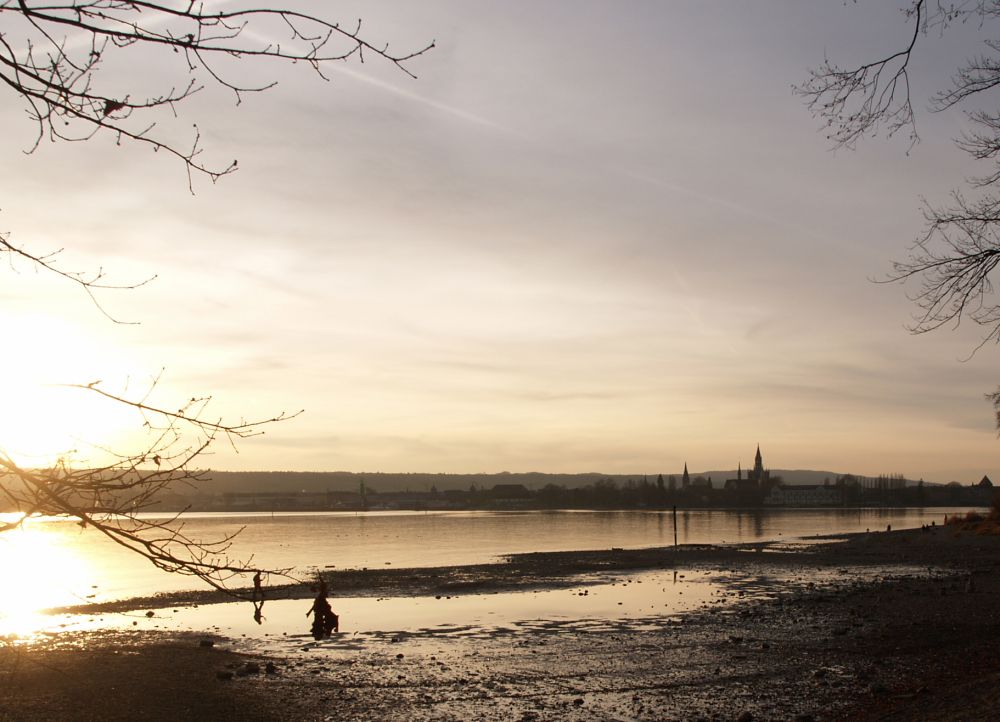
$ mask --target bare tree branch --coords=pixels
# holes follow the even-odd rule
[[[957,327],[963,317],[988,328],[983,342],[1000,340],[1000,304],[991,299],[993,288],[990,277],[1000,260],[1000,201],[991,197],[972,203],[956,192],[953,207],[942,209],[925,205],[926,231],[914,244],[908,260],[894,263],[894,272],[886,281],[915,280],[919,286],[911,298],[920,310],[910,328],[913,333],[924,333],[952,323]]]
[[[265,91],[276,84],[272,80],[243,85],[228,73],[227,61],[256,60],[302,63],[324,78],[323,68],[333,63],[375,56],[414,78],[407,63],[434,47],[433,42],[417,49],[396,53],[386,45],[375,45],[363,36],[361,20],[348,27],[316,15],[289,10],[262,8],[211,11],[205,2],[144,2],[137,0],[3,0],[0,4],[0,82],[23,99],[30,119],[37,125],[37,135],[28,153],[33,152],[43,140],[84,141],[106,131],[117,138],[147,145],[183,161],[191,187],[193,173],[206,175],[213,181],[236,170],[237,161],[219,166],[203,163],[200,133],[195,125],[188,145],[180,145],[159,130],[156,111],[165,110],[173,116],[177,107],[212,82],[232,92],[238,105],[245,93]],[[177,64],[185,81],[154,94],[141,87],[125,93],[99,89],[100,72],[107,57],[139,48],[158,53],[155,64]],[[284,43],[267,39],[285,37]]]
[[[180,512],[164,520],[142,514],[156,509],[159,495],[168,490],[193,485],[207,477],[193,465],[220,436],[231,440],[260,435],[265,425],[293,418],[300,413],[282,414],[267,419],[230,422],[205,416],[209,398],[193,398],[174,411],[149,403],[147,395],[139,400],[107,391],[94,384],[73,387],[139,411],[149,441],[140,453],[120,455],[105,449],[113,461],[104,465],[74,464],[63,458],[47,469],[24,468],[7,455],[0,452],[0,501],[23,514],[17,521],[0,524],[0,533],[16,527],[36,516],[63,516],[77,519],[82,526],[95,530],[119,545],[142,556],[162,570],[197,577],[212,586],[241,598],[245,596],[229,588],[231,582],[257,570],[252,559],[235,559],[228,555],[235,533],[214,540],[196,539],[186,533]],[[289,569],[270,569],[267,574],[292,577]]]
[[[909,63],[918,38],[924,26],[924,0],[916,0],[908,11],[913,26],[908,45],[878,60],[850,69],[844,69],[826,59],[818,69],[811,70],[809,79],[793,90],[805,99],[807,107],[817,116],[824,120],[829,133],[827,137],[837,147],[853,148],[859,139],[869,134],[875,135],[882,127],[890,137],[908,126],[912,144],[918,140],[910,94]]]
[[[35,152],[43,140],[81,142],[101,134],[147,146],[182,161],[192,193],[194,176],[203,175],[214,181],[237,170],[236,160],[218,165],[202,161],[201,133],[196,125],[179,141],[163,121],[175,119],[185,102],[210,85],[232,93],[238,106],[245,94],[262,92],[276,85],[271,79],[238,80],[237,70],[249,62],[255,69],[262,63],[301,64],[327,80],[326,70],[333,63],[376,58],[415,79],[408,63],[434,47],[434,42],[400,53],[363,36],[361,20],[344,25],[316,14],[277,8],[228,7],[198,0],[0,0],[0,88],[19,98],[37,133],[27,153]],[[111,461],[99,467],[67,457],[46,468],[26,468],[0,450],[0,506],[22,513],[17,521],[0,521],[0,533],[14,529],[35,516],[52,515],[74,518],[167,571],[194,576],[219,589],[229,590],[234,580],[255,570],[251,560],[230,559],[232,536],[206,541],[188,536],[179,514],[163,521],[142,514],[156,507],[158,496],[168,488],[194,484],[205,477],[195,464],[217,440],[235,442],[264,433],[265,427],[299,415],[282,413],[266,419],[229,421],[208,416],[209,397],[191,398],[175,410],[149,401],[156,381],[140,399],[107,391],[95,384],[74,387],[138,412],[148,441],[138,453],[101,449]],[[12,262],[18,258],[80,286],[106,318],[123,323],[106,310],[96,295],[103,291],[139,288],[154,278],[118,285],[107,280],[103,268],[89,274],[66,269],[59,263],[61,250],[37,254],[13,243],[9,233],[0,233],[0,249]],[[125,87],[116,87],[106,71],[111,58],[173,73],[173,79],[156,91],[148,75],[133,74]],[[289,570],[270,570],[269,574],[290,575]]]
[[[1000,303],[995,295],[993,275],[1000,263],[1000,122],[996,94],[1000,85],[1000,39],[986,38],[981,52],[972,56],[953,73],[949,86],[930,97],[929,108],[933,113],[961,107],[972,127],[954,140],[959,148],[975,160],[991,163],[991,171],[966,180],[978,195],[971,199],[960,191],[954,191],[950,205],[938,206],[924,202],[925,229],[912,246],[907,259],[893,263],[893,273],[883,280],[910,283],[910,297],[918,309],[909,328],[914,333],[924,333],[968,320],[986,329],[973,354],[989,342],[1000,342]],[[933,0],[911,0],[903,12],[911,28],[908,45],[877,60],[846,71],[825,60],[795,92],[802,96],[811,112],[825,121],[835,147],[854,147],[860,137],[885,129],[889,136],[909,127],[912,142],[917,141],[909,77],[910,63],[919,38],[934,29],[941,36],[953,25],[975,23],[980,31],[992,29],[1000,18],[1000,0]],[[993,403],[997,426],[1000,430],[1000,389],[986,397]]]
[[[134,321],[124,321],[112,315],[99,300],[96,293],[107,290],[132,290],[142,287],[156,279],[155,275],[137,282],[117,284],[108,282],[103,268],[98,268],[95,272],[86,273],[65,270],[58,265],[58,258],[64,249],[59,249],[43,254],[34,254],[11,242],[9,233],[0,232],[0,254],[23,258],[38,268],[70,281],[82,288],[98,310],[107,318],[116,324],[133,325],[139,323]]]

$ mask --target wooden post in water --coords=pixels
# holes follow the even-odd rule
[[[672,508],[673,525],[674,537],[674,546],[676,552],[678,545],[677,519],[677,508],[675,504]]]

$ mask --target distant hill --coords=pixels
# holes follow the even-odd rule
[[[573,488],[590,485],[601,479],[611,479],[620,484],[631,482],[640,483],[644,478],[655,484],[657,474],[604,474],[595,472],[575,474],[553,474],[540,472],[452,474],[422,473],[362,473],[341,471],[321,472],[256,471],[252,472],[210,471],[198,486],[201,492],[213,494],[232,492],[294,492],[357,491],[362,481],[368,490],[377,492],[414,491],[428,491],[432,486],[441,491],[449,489],[490,488],[497,484],[522,484],[529,489],[539,489],[549,484]],[[828,478],[832,483],[843,473],[829,471],[773,469],[771,474],[780,476],[786,484],[822,484]],[[718,489],[726,479],[735,478],[737,471],[732,470],[689,472],[692,479],[698,476],[710,477]],[[665,481],[671,474],[679,487],[682,472],[663,473]]]
[[[389,492],[402,491],[428,491],[432,486],[441,491],[449,489],[490,488],[496,484],[522,484],[529,488],[543,488],[547,483],[570,487],[585,486],[610,476],[597,473],[573,474],[549,474],[537,472],[484,474],[393,473],[321,472],[245,472],[209,471],[206,481],[197,484],[200,491],[209,493],[277,491],[285,492],[298,491],[318,492],[331,491],[357,491],[362,481],[368,490]],[[642,475],[610,475],[615,480],[642,479]]]

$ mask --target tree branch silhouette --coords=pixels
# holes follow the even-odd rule
[[[1000,303],[995,295],[993,275],[1000,260],[1000,112],[995,110],[1000,79],[1000,39],[986,38],[982,50],[955,69],[948,86],[928,97],[927,108],[932,113],[957,108],[963,110],[971,128],[954,139],[957,147],[977,161],[991,164],[991,169],[979,176],[965,179],[969,191],[955,190],[945,206],[924,202],[924,230],[911,245],[908,258],[893,263],[893,271],[881,281],[910,284],[909,295],[917,310],[908,329],[917,335],[968,320],[986,329],[970,356],[990,342],[1000,342]],[[906,45],[875,60],[845,70],[826,59],[803,84],[794,88],[814,115],[823,121],[834,148],[854,148],[861,138],[883,132],[890,137],[903,130],[909,130],[911,146],[918,141],[910,81],[911,61],[920,41],[943,37],[956,25],[973,25],[983,31],[1000,30],[1000,3],[996,0],[967,0],[948,4],[939,0],[909,0],[902,13],[911,27]],[[988,397],[998,410],[997,427],[1000,431],[1000,388]]]
[[[17,464],[10,456],[0,453],[0,499],[21,512],[20,518],[0,525],[0,532],[15,528],[35,516],[60,516],[74,518],[84,527],[94,529],[119,545],[142,556],[162,570],[196,577],[225,592],[231,579],[254,572],[253,559],[237,560],[227,555],[236,533],[213,540],[195,539],[185,531],[181,512],[164,519],[148,516],[142,513],[155,511],[160,493],[181,486],[192,486],[206,479],[206,473],[193,465],[220,437],[231,442],[263,434],[267,425],[296,417],[298,413],[282,413],[266,419],[229,421],[206,416],[211,398],[191,398],[178,409],[167,409],[149,402],[149,396],[160,380],[156,378],[144,396],[135,398],[101,389],[100,382],[69,386],[139,412],[148,440],[140,452],[124,454],[102,449],[112,460],[100,466],[74,464],[63,458],[48,468],[34,469]],[[271,570],[268,574],[289,576],[289,570]]]
[[[232,93],[237,106],[246,94],[264,92],[276,84],[258,70],[277,64],[301,65],[328,81],[327,69],[339,62],[378,60],[415,79],[408,63],[434,47],[434,42],[401,53],[367,39],[360,20],[345,26],[322,15],[288,9],[249,7],[241,3],[224,10],[196,0],[149,2],[138,0],[0,0],[0,92],[20,101],[37,132],[25,153],[34,153],[44,141],[84,142],[106,133],[119,145],[147,146],[182,163],[191,193],[198,175],[215,182],[237,170],[237,160],[217,165],[204,161],[201,132],[195,123],[179,138],[161,120],[179,118],[188,101],[211,84]],[[181,512],[164,520],[143,514],[156,508],[158,496],[167,489],[196,484],[207,477],[196,463],[218,440],[231,444],[264,433],[268,426],[296,417],[299,412],[259,419],[231,421],[207,415],[210,397],[194,397],[175,410],[150,402],[158,377],[141,398],[108,391],[98,383],[70,386],[137,412],[146,440],[138,451],[124,452],[99,447],[110,461],[98,466],[68,456],[44,468],[28,468],[0,450],[0,504],[21,514],[0,522],[0,534],[41,515],[73,518],[166,571],[193,576],[216,588],[250,599],[232,588],[235,580],[256,570],[252,561],[229,558],[233,535],[214,540],[195,539],[186,532]],[[106,310],[96,294],[112,290],[133,290],[152,281],[156,276],[132,283],[112,283],[101,268],[94,272],[69,271],[59,262],[62,249],[44,253],[31,252],[0,232],[0,250],[13,262],[17,258],[79,286],[103,315],[116,323],[125,323]],[[112,60],[174,73],[161,89],[149,74],[130,72],[125,82],[107,71]],[[249,82],[237,79],[247,63],[255,69]],[[267,573],[287,576],[291,571],[278,569]]]
[[[46,138],[55,141],[84,141],[106,131],[118,140],[144,144],[183,162],[193,192],[192,174],[202,174],[214,181],[237,170],[237,160],[217,166],[202,162],[201,133],[195,124],[186,144],[180,144],[159,131],[156,110],[177,116],[177,108],[211,82],[232,92],[238,105],[244,94],[266,91],[277,83],[267,79],[251,85],[237,81],[228,71],[227,61],[268,61],[304,64],[326,80],[324,69],[334,63],[374,57],[415,78],[407,63],[435,47],[433,42],[412,51],[393,52],[387,44],[377,45],[363,37],[361,20],[348,27],[314,14],[272,8],[243,8],[209,11],[204,2],[143,2],[139,0],[4,0],[0,5],[0,83],[21,98],[38,130],[29,154]],[[101,87],[101,71],[108,58],[139,48],[155,53],[157,63],[178,65],[182,81],[153,93],[146,89],[149,79],[136,80],[131,88],[114,91]]]

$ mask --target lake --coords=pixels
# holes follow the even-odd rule
[[[185,531],[194,537],[209,540],[239,532],[230,551],[231,557],[244,560],[253,556],[253,564],[262,568],[292,568],[303,577],[319,569],[458,565],[491,562],[508,553],[667,546],[674,543],[674,528],[670,511],[485,511],[443,512],[193,513],[184,516]],[[0,600],[0,616],[43,608],[201,588],[194,578],[161,572],[143,559],[120,548],[93,531],[66,520],[33,520],[20,530],[0,534],[0,568],[5,570],[4,589],[17,591]],[[792,541],[818,535],[921,526],[967,509],[923,508],[687,510],[677,512],[677,537],[679,544],[704,543],[718,544],[774,540]]]

